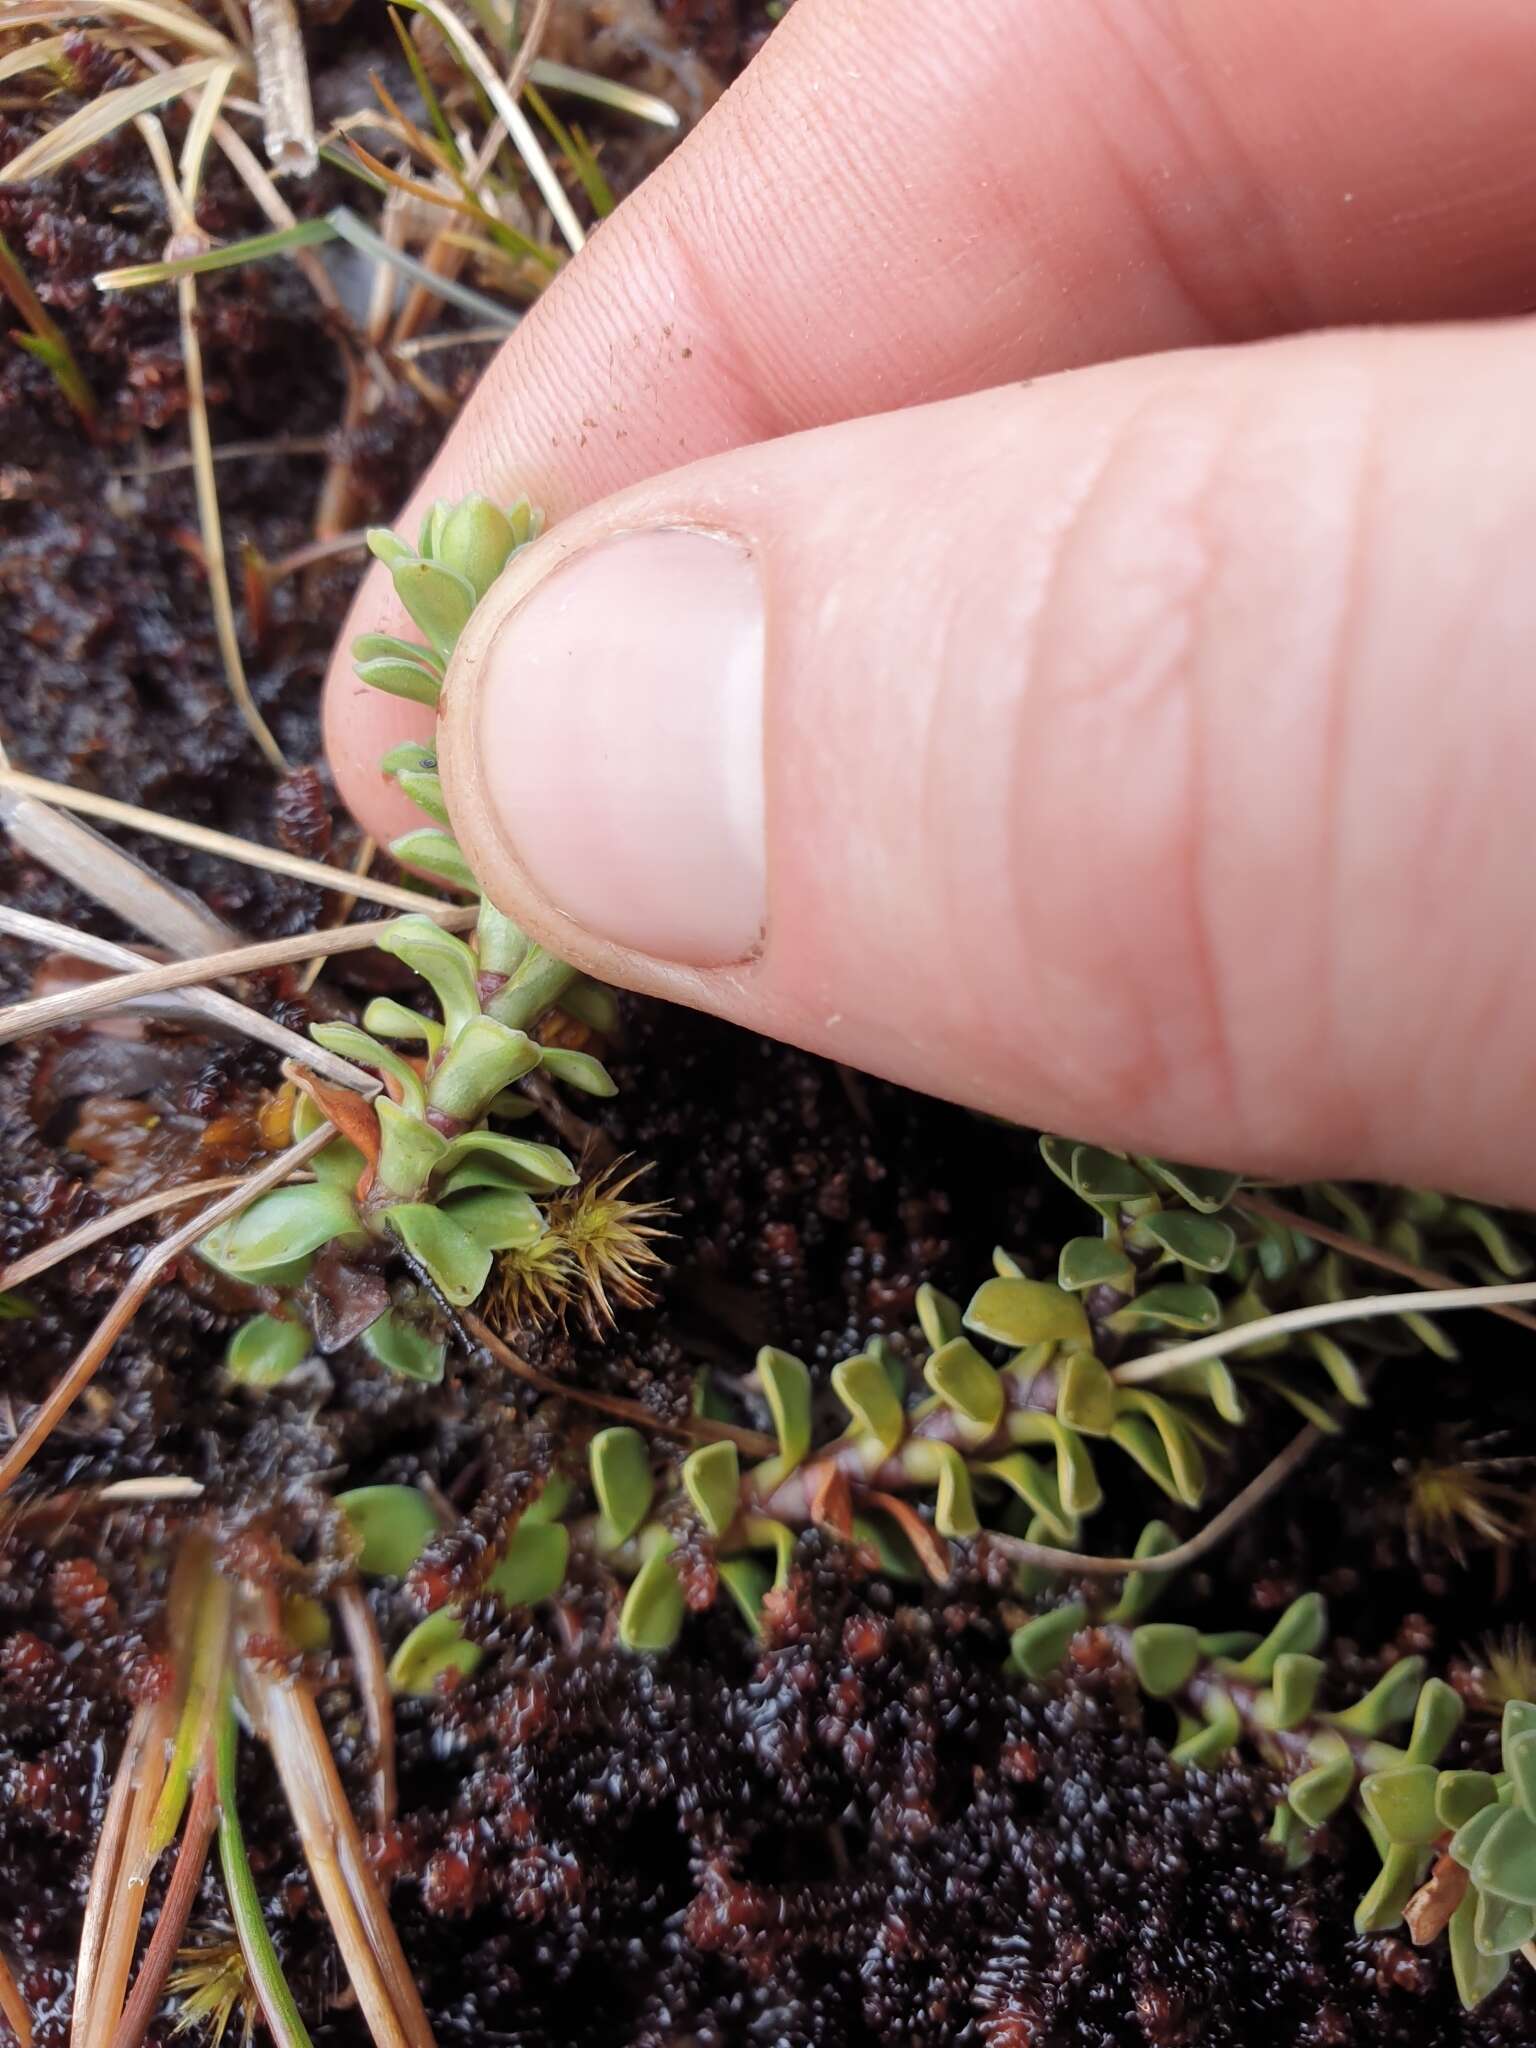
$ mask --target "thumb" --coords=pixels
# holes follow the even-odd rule
[[[713,458],[592,506],[515,560],[463,635],[443,694],[442,767],[456,834],[492,898],[564,957],[609,980],[676,999],[910,1084],[1027,1122],[1131,1148],[1290,1174],[1366,1174],[1530,1198],[1532,1175],[1506,1140],[1530,1089],[1536,958],[1524,945],[1536,891],[1518,818],[1536,759],[1527,677],[1536,613],[1527,548],[1536,495],[1536,419],[1527,403],[1529,329],[1491,327],[1330,336],[1123,363],[800,435]]]

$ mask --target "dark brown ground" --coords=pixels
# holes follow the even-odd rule
[[[998,1596],[980,1584],[900,1599],[810,1540],[804,1638],[759,1656],[725,1613],[700,1616],[660,1663],[561,1647],[544,1624],[484,1613],[476,1623],[495,1655],[453,1701],[403,1706],[396,1917],[440,2041],[534,2047],[899,2041],[1034,2048],[1201,2044],[1511,2048],[1536,2036],[1536,1976],[1525,1970],[1474,2020],[1459,2014],[1444,1956],[1348,1932],[1373,1859],[1354,1823],[1300,1876],[1282,1877],[1260,1842],[1273,1792],[1260,1770],[1178,1775],[1118,1672],[1041,1688],[1004,1682]],[[170,293],[94,294],[93,270],[158,254],[166,228],[142,148],[130,136],[37,190],[0,193],[0,226],[64,324],[103,403],[107,435],[90,448],[39,366],[0,345],[0,733],[18,765],[224,827],[322,852],[330,814],[310,781],[277,792],[229,705],[209,621],[189,472],[141,473],[185,447],[184,400]],[[906,1334],[922,1279],[966,1294],[1000,1240],[1047,1272],[1061,1237],[1082,1225],[1023,1137],[690,1016],[647,1006],[629,1010],[610,1129],[675,1207],[674,1272],[659,1303],[609,1342],[551,1346],[552,1368],[675,1408],[700,1362],[737,1370],[770,1337],[824,1368],[878,1330]],[[172,1471],[203,1480],[229,1529],[267,1516],[304,1555],[325,1492],[421,1472],[483,1522],[551,1445],[502,1375],[463,1359],[443,1391],[414,1392],[343,1351],[318,1378],[260,1400],[230,1396],[218,1367],[231,1318],[193,1269],[159,1291],[27,1481],[27,1500],[84,1481]],[[20,1958],[45,2048],[66,2040],[71,1970],[92,1846],[159,1593],[160,1528],[126,1515],[58,1531],[12,1525],[0,1553],[0,1943]],[[1240,1627],[1323,1585],[1344,1645],[1338,1683],[1396,1639],[1449,1660],[1531,1609],[1528,1547],[1500,1599],[1489,1553],[1408,1563],[1399,1459],[1422,1454],[1436,1427],[1464,1423],[1497,1455],[1536,1450],[1528,1366],[1501,1325],[1466,1331],[1466,1364],[1390,1366],[1373,1411],[1168,1605],[1179,1617]],[[0,1064],[0,1262],[172,1171],[239,1158],[267,1059],[152,1028],[136,1040],[79,1033],[8,1050]],[[217,442],[329,434],[342,398],[333,355],[299,272],[277,265],[207,280],[200,295]],[[364,2041],[263,1757],[246,1746],[243,1817],[278,1939],[319,2048]],[[257,697],[292,760],[315,761],[317,687],[357,569],[351,559],[282,586],[251,670]],[[42,1313],[2,1327],[5,1395],[19,1413],[47,1387],[151,1238],[141,1229],[27,1289]],[[225,531],[274,559],[307,540],[321,457],[275,455],[220,465]],[[146,842],[142,849],[252,937],[304,928],[329,908],[306,889]],[[366,517],[388,517],[444,425],[409,393],[354,440]],[[384,26],[361,10],[312,38],[322,104],[374,60],[405,90]],[[764,32],[760,13],[725,0],[668,0],[660,12],[726,73]],[[0,844],[0,894],[32,911],[114,927]],[[324,1704],[361,1807],[366,1781],[353,1701],[338,1667]],[[249,202],[215,166],[203,223],[218,236],[255,231]],[[1095,1539],[1131,1535],[1155,1505],[1123,1468]],[[435,357],[434,373],[462,396],[484,351]],[[36,956],[4,946],[0,997],[25,991]],[[1252,1468],[1286,1431],[1274,1417],[1244,1447]],[[194,1922],[205,1938],[223,1923],[211,1877]],[[409,1620],[402,1597],[378,1595],[388,1640]],[[0,158],[33,131],[0,115]]]

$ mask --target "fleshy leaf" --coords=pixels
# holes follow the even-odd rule
[[[1528,1818],[1536,1820],[1536,1730],[1527,1730],[1511,1737],[1503,1746],[1503,1762],[1512,1779],[1516,1798]]]
[[[1488,1831],[1471,1866],[1473,1882],[1481,1889],[1488,1890],[1510,1902],[1536,1906],[1536,1824],[1519,1807],[1504,1808]]]
[[[482,1661],[482,1651],[465,1637],[458,1614],[449,1606],[432,1612],[408,1634],[391,1659],[387,1672],[392,1691],[402,1694],[429,1697],[436,1692],[440,1681],[451,1674],[462,1678],[472,1675]]]
[[[1289,1605],[1260,1644],[1230,1671],[1232,1676],[1243,1681],[1268,1683],[1280,1656],[1292,1652],[1307,1655],[1315,1653],[1324,1641],[1327,1631],[1327,1607],[1321,1595],[1307,1592]]]
[[[334,1504],[344,1517],[358,1569],[370,1575],[404,1578],[440,1527],[439,1517],[428,1498],[416,1488],[399,1485],[376,1485],[355,1489],[337,1496]]]
[[[866,1353],[834,1365],[831,1376],[834,1391],[857,1425],[873,1438],[883,1454],[888,1455],[901,1442],[906,1426],[903,1408],[883,1367]]]
[[[434,650],[446,661],[470,617],[476,602],[476,591],[464,577],[436,563],[408,559],[391,565],[393,584],[412,620],[421,630]]]
[[[397,653],[362,654],[364,640],[385,636],[363,636],[353,646],[354,671],[361,681],[386,693],[434,708],[438,705],[442,684],[441,672],[424,659],[411,659]],[[416,656],[425,656],[426,650],[417,648],[412,651]],[[401,648],[410,645],[401,641]]]
[[[540,1065],[541,1049],[525,1032],[512,1029],[483,1014],[468,1021],[452,1040],[427,1089],[430,1110],[457,1123],[477,1122],[498,1093]]]
[[[974,1430],[981,1441],[994,1434],[1002,1421],[1006,1400],[1004,1385],[999,1375],[964,1336],[958,1336],[933,1353],[924,1365],[924,1378],[940,1400]]]
[[[590,1054],[562,1048],[544,1047],[542,1051],[542,1065],[557,1081],[597,1098],[609,1098],[617,1094],[617,1085],[602,1063]]]
[[[1376,1881],[1357,1907],[1354,1922],[1357,1933],[1382,1932],[1397,1924],[1422,1878],[1428,1853],[1421,1847],[1394,1843],[1387,1849]]]
[[[503,512],[486,498],[470,494],[451,508],[436,534],[436,559],[465,579],[478,599],[483,597],[501,573],[516,543],[512,525]]]
[[[472,892],[479,887],[474,874],[456,841],[441,829],[423,827],[400,835],[390,841],[390,853],[403,866],[420,871],[459,889]]]
[[[1088,1319],[1079,1298],[1053,1283],[1012,1277],[997,1277],[984,1282],[971,1299],[963,1317],[967,1327],[994,1341],[1020,1349],[1040,1342],[1061,1342],[1087,1347],[1092,1341]]]
[[[1442,1829],[1436,1810],[1436,1772],[1432,1764],[1412,1764],[1369,1774],[1361,1781],[1360,1794],[1367,1812],[1392,1844],[1424,1848],[1435,1841]]]
[[[523,1186],[537,1190],[572,1186],[579,1177],[570,1160],[557,1147],[482,1130],[471,1130],[452,1140],[439,1161],[438,1178],[440,1182],[469,1158],[493,1160]]]
[[[1474,1924],[1474,1942],[1479,1954],[1490,1958],[1510,1955],[1528,1943],[1536,1933],[1536,1906],[1519,1904],[1501,1899],[1489,1892],[1477,1892],[1478,1906]]]
[[[430,1204],[396,1204],[383,1212],[383,1221],[416,1260],[424,1267],[449,1302],[456,1307],[466,1307],[478,1297],[488,1278],[493,1255],[462,1230],[439,1208]]]
[[[772,1582],[769,1572],[758,1560],[749,1556],[740,1556],[719,1561],[716,1568],[720,1579],[734,1600],[755,1635],[761,1635],[763,1606]]]
[[[1151,1698],[1168,1698],[1181,1691],[1197,1668],[1201,1655],[1198,1631],[1182,1624],[1151,1622],[1133,1629],[1131,1640],[1132,1656],[1139,1683]]]
[[[1169,1282],[1150,1287],[1108,1318],[1109,1325],[1118,1331],[1133,1332],[1155,1325],[1186,1331],[1203,1332],[1217,1329],[1221,1320],[1221,1305],[1215,1294],[1204,1284]]]
[[[1059,1259],[1057,1280],[1060,1287],[1075,1293],[1099,1286],[1106,1286],[1127,1294],[1134,1289],[1135,1269],[1123,1247],[1101,1237],[1077,1236],[1064,1243]]]
[[[1091,1352],[1070,1352],[1062,1364],[1056,1412],[1063,1425],[1089,1435],[1108,1436],[1114,1424],[1117,1400],[1117,1388],[1106,1367]]]
[[[1497,1802],[1497,1781],[1490,1773],[1474,1770],[1454,1770],[1440,1773],[1437,1780],[1436,1809],[1442,1828],[1457,1833],[1477,1814]]]
[[[368,1327],[360,1339],[367,1354],[388,1371],[400,1377],[423,1384],[436,1385],[441,1383],[446,1357],[446,1344],[442,1339],[433,1337],[397,1311],[389,1310]]]
[[[379,1188],[401,1200],[415,1200],[426,1186],[447,1144],[442,1136],[420,1117],[381,1096],[373,1105],[378,1121],[380,1142],[376,1173]]]
[[[615,1550],[638,1530],[649,1510],[655,1489],[649,1451],[643,1437],[634,1429],[618,1425],[604,1430],[594,1437],[589,1448],[589,1467],[600,1510],[597,1541],[599,1550]]]
[[[429,1055],[435,1055],[441,1046],[445,1032],[441,1024],[418,1013],[392,998],[380,997],[369,1002],[363,1016],[363,1027],[374,1037],[402,1039],[409,1042],[422,1041]]]
[[[420,1078],[413,1067],[399,1054],[356,1026],[342,1021],[313,1024],[309,1033],[316,1043],[335,1053],[390,1077],[399,1086],[403,1108],[419,1117],[425,1108],[425,1094]],[[388,950],[381,939],[380,950]]]
[[[620,1612],[619,1635],[624,1648],[637,1653],[660,1653],[672,1647],[680,1633],[685,1613],[684,1592],[667,1551],[658,1550],[646,1561],[631,1585]]]
[[[950,1539],[963,1539],[974,1537],[980,1529],[966,1464],[953,1445],[936,1443],[933,1447],[938,1463],[938,1473],[934,1523],[940,1535]]]
[[[1225,1693],[1216,1693],[1204,1703],[1205,1726],[1184,1732],[1171,1753],[1173,1761],[1181,1766],[1213,1770],[1236,1745],[1241,1733],[1241,1723],[1236,1706]]]
[[[1470,2011],[1482,2003],[1502,1982],[1509,1968],[1508,1957],[1485,1957],[1479,1953],[1476,1944],[1477,1893],[1470,1889],[1450,1921],[1449,1938],[1454,1978],[1463,2006]]]
[[[1088,1609],[1080,1603],[1074,1603],[1035,1617],[1013,1632],[1010,1647],[1010,1666],[1024,1676],[1037,1681],[1045,1678],[1064,1661],[1073,1639],[1090,1621]]]
[[[1409,1718],[1413,1711],[1424,1676],[1425,1660],[1421,1657],[1406,1657],[1390,1667],[1364,1697],[1346,1710],[1327,1716],[1329,1724],[1356,1734],[1377,1737]]]
[[[716,1538],[724,1537],[735,1521],[741,1505],[739,1459],[735,1445],[728,1441],[720,1441],[697,1448],[682,1462],[681,1475],[685,1491],[709,1533]]]
[[[936,1351],[961,1334],[962,1320],[958,1304],[927,1282],[917,1290],[915,1305],[920,1326],[930,1349]]]
[[[1265,1717],[1269,1726],[1281,1731],[1296,1728],[1312,1714],[1325,1668],[1323,1661],[1314,1656],[1295,1652],[1282,1654],[1275,1663]]]
[[[1242,1183],[1242,1176],[1210,1169],[1197,1168],[1159,1159],[1144,1158],[1137,1162],[1181,1196],[1197,1211],[1210,1214],[1225,1207]]]
[[[1407,1753],[1410,1762],[1416,1764],[1434,1763],[1460,1727],[1466,1707],[1460,1694],[1442,1680],[1432,1677],[1424,1685],[1417,1698]]]
[[[570,1547],[570,1532],[563,1523],[522,1520],[515,1531],[506,1552],[484,1584],[507,1607],[532,1606],[555,1595],[564,1582]]]
[[[379,949],[393,955],[430,984],[444,1016],[445,1042],[451,1045],[467,1024],[480,1015],[477,960],[468,946],[424,915],[408,914],[381,928]]]
[[[1073,1148],[1070,1170],[1070,1184],[1087,1201],[1097,1206],[1111,1207],[1143,1199],[1152,1192],[1145,1175],[1127,1159],[1098,1147],[1079,1144]]]
[[[1509,1809],[1498,1800],[1496,1785],[1494,1796],[1472,1812],[1456,1831],[1448,1847],[1448,1852],[1457,1863],[1470,1871],[1474,1867],[1477,1857],[1494,1825]]]
[[[1069,1544],[1075,1539],[1075,1522],[1063,1512],[1055,1480],[1045,1467],[1025,1452],[1017,1451],[995,1460],[975,1466],[977,1474],[1002,1481],[1046,1527],[1049,1539],[1058,1544]]]
[[[265,1313],[247,1321],[233,1334],[226,1352],[226,1369],[237,1383],[257,1388],[269,1388],[286,1378],[301,1364],[312,1348],[310,1334],[303,1324],[295,1320],[281,1320]]]
[[[1103,1494],[1087,1447],[1076,1433],[1065,1428],[1055,1415],[1028,1411],[1012,1411],[1008,1418],[1008,1435],[1016,1444],[1049,1443],[1055,1449],[1057,1482],[1062,1509],[1071,1516],[1080,1518],[1091,1514],[1102,1504]]]
[[[1309,1828],[1322,1825],[1349,1797],[1355,1783],[1355,1766],[1352,1754],[1341,1738],[1335,1738],[1336,1746],[1328,1747],[1313,1767],[1296,1778],[1287,1789],[1287,1801]]]
[[[1170,1582],[1171,1574],[1149,1572],[1141,1573],[1127,1573],[1118,1601],[1104,1617],[1111,1624],[1134,1625],[1149,1611]],[[1166,1523],[1154,1520],[1143,1528],[1132,1555],[1138,1558],[1149,1558],[1164,1555],[1178,1546],[1178,1537]]]
[[[216,1235],[219,1239],[217,1261],[233,1274],[246,1276],[305,1257],[334,1240],[356,1245],[364,1240],[355,1206],[344,1189],[324,1182],[281,1187],[261,1196]]]
[[[756,1470],[756,1486],[760,1497],[765,1497],[804,1461],[811,1447],[812,1429],[810,1378],[803,1361],[774,1347],[763,1347],[757,1354],[756,1375],[769,1406],[779,1444],[778,1456],[763,1463]]]
[[[1232,1227],[1217,1217],[1171,1209],[1141,1217],[1137,1227],[1181,1263],[1201,1271],[1219,1274],[1227,1269],[1236,1247],[1236,1238]]]
[[[545,1233],[545,1218],[525,1190],[482,1189],[453,1195],[443,1203],[443,1212],[485,1250],[493,1252],[528,1248]]]

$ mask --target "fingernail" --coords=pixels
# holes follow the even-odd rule
[[[699,531],[671,528],[606,538],[552,571],[507,618],[488,649],[478,694],[482,785],[492,819],[509,851],[547,901],[593,936],[667,962],[707,968],[739,962],[758,946],[766,912],[763,747],[763,596],[756,562],[739,543]]]

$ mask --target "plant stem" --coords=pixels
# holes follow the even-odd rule
[[[0,2014],[15,2036],[20,2048],[33,2048],[34,2036],[31,2015],[10,1964],[3,1952],[0,1952]]]
[[[461,908],[423,894],[266,846],[87,791],[14,770],[0,770],[0,790],[31,796],[64,809],[94,816],[222,857],[290,876],[322,888],[375,901],[395,909],[440,917],[445,910]]]
[[[336,1603],[351,1652],[370,1742],[374,1752],[374,1797],[376,1826],[382,1833],[393,1824],[396,1808],[395,1738],[393,1703],[385,1655],[373,1614],[361,1585],[355,1578],[345,1581],[336,1594]]]
[[[226,1699],[219,1718],[216,1748],[216,1786],[219,1810],[218,1837],[221,1866],[230,1912],[247,1968],[262,2009],[263,2016],[278,2048],[313,2048],[273,1946],[246,1852],[236,1804],[236,1767],[238,1736],[232,1704]]]
[[[1424,1288],[1447,1289],[1455,1287],[1454,1276],[1417,1264],[1390,1251],[1280,1205],[1261,1195],[1241,1194],[1233,1205],[1256,1217],[1315,1240],[1351,1258],[1415,1281]],[[1491,1307],[1490,1312],[1529,1330],[1536,1331],[1536,1315],[1507,1304]]]
[[[121,2015],[146,1895],[140,1870],[143,1850],[164,1776],[166,1746],[175,1718],[170,1700],[142,1704],[132,1722],[93,1867],[90,1899],[82,1935],[70,2048],[106,2048]]]
[[[73,1027],[87,1016],[111,1010],[140,997],[310,959],[372,949],[391,928],[391,920],[342,925],[286,938],[229,948],[192,959],[147,966],[111,980],[0,1008],[0,1043],[55,1025]],[[448,930],[464,930],[474,924],[477,911],[471,906],[436,906],[437,921]]]
[[[0,1495],[4,1495],[30,1464],[64,1414],[83,1391],[168,1265],[219,1223],[241,1212],[256,1196],[280,1184],[318,1152],[335,1134],[328,1121],[304,1140],[294,1144],[170,1236],[144,1253],[141,1263],[57,1384],[14,1439],[0,1463]]]
[[[150,1942],[118,2026],[111,2037],[110,2048],[139,2048],[161,1999],[195,1903],[219,1819],[211,1756],[201,1768],[167,1892]]]
[[[1465,1309],[1485,1309],[1536,1301],[1536,1281],[1365,1297],[1305,1305],[1182,1343],[1134,1360],[1113,1369],[1113,1378],[1123,1386],[1155,1382],[1181,1367],[1249,1347],[1289,1333],[1339,1323],[1397,1314],[1450,1312]]]

